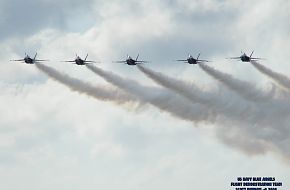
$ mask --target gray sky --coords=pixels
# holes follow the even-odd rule
[[[58,190],[71,189],[165,189],[230,189],[230,182],[241,176],[273,176],[284,183],[284,188],[290,187],[290,175],[289,164],[276,147],[262,154],[249,154],[244,151],[233,141],[221,141],[220,128],[226,127],[216,123],[201,122],[197,124],[173,117],[169,114],[149,105],[136,109],[98,100],[75,92],[49,78],[34,66],[8,61],[24,57],[25,52],[33,56],[37,50],[39,58],[52,60],[46,64],[64,73],[95,85],[112,86],[101,78],[95,75],[85,67],[60,63],[60,60],[74,59],[76,52],[82,57],[89,53],[88,59],[102,61],[97,66],[150,86],[160,87],[136,68],[112,63],[112,61],[125,59],[128,53],[134,57],[140,52],[140,59],[151,61],[147,67],[167,75],[193,83],[204,89],[227,89],[196,66],[178,63],[172,60],[186,58],[190,52],[195,57],[200,51],[202,59],[213,60],[209,64],[219,70],[233,75],[242,80],[247,81],[261,89],[267,89],[272,81],[260,73],[250,64],[226,60],[225,57],[239,56],[241,49],[248,54],[255,49],[254,56],[268,58],[262,63],[273,70],[289,75],[288,57],[290,48],[289,0],[232,1],[212,0],[163,0],[126,1],[116,0],[89,0],[85,1],[65,0],[56,1],[46,0],[0,0],[0,58],[1,62],[0,75],[0,185],[2,189],[54,189]],[[225,137],[237,131],[223,130]],[[279,142],[282,147],[287,147],[288,139]],[[243,144],[251,144],[250,140],[257,140],[249,135],[249,141]],[[245,125],[245,130],[255,126]],[[232,94],[233,99],[239,96]],[[281,149],[288,153],[288,149]],[[241,100],[241,106],[245,101]]]

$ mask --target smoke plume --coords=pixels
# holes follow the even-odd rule
[[[121,77],[111,72],[105,71],[92,65],[86,65],[88,69],[105,79],[106,81],[123,90],[121,91],[114,89],[108,89],[104,87],[94,87],[77,79],[72,78],[49,67],[36,62],[36,67],[55,80],[69,87],[71,90],[86,94],[101,100],[108,101],[112,101],[119,104],[128,102],[137,101],[140,105],[144,105],[148,103],[168,113],[177,118],[195,123],[202,122],[212,123],[215,127],[217,137],[223,142],[228,145],[243,151],[248,154],[264,154],[270,151],[277,152],[285,158],[290,160],[290,151],[287,144],[290,143],[289,122],[288,116],[290,112],[290,106],[283,104],[283,100],[280,101],[266,101],[258,104],[252,101],[248,101],[238,96],[233,98],[232,93],[227,93],[219,94],[215,91],[205,92],[193,85],[189,86],[177,80],[172,80],[161,74],[147,69],[139,65],[139,69],[159,83],[168,88],[178,92],[178,94],[163,88],[155,88],[143,85],[135,81]],[[241,93],[247,87],[249,87],[247,83],[234,79],[234,82],[225,81],[224,83],[232,87],[237,92]],[[267,96],[256,89],[253,91],[248,90],[243,96],[248,97],[252,92],[258,100],[260,94],[262,98],[266,97],[271,100],[271,96]],[[216,71],[208,66],[200,66],[210,73]],[[217,72],[217,76],[222,78],[221,73]],[[225,100],[230,100],[228,105]]]
[[[251,61],[251,64],[258,70],[262,73],[271,78],[280,85],[288,90],[290,90],[290,78],[289,78],[286,76],[282,74],[275,72],[272,70],[262,65],[256,61]]]
[[[96,87],[75,78],[73,78],[50,67],[40,63],[35,63],[36,67],[50,77],[56,81],[61,83],[65,85],[73,91],[83,94],[85,94],[91,97],[104,101],[113,101],[113,102],[118,104],[122,104],[135,101],[135,98],[116,89],[109,88],[105,87],[99,87],[101,86]]]
[[[108,82],[131,94],[133,94],[139,98],[140,103],[145,103],[147,102],[161,110],[165,111],[178,118],[189,121],[198,122],[204,121],[213,122],[216,118],[216,114],[207,109],[199,104],[193,104],[187,100],[171,92],[164,89],[150,87],[142,85],[135,81],[121,77],[111,72],[108,72],[101,69],[92,65],[87,65],[87,68],[103,78]]]
[[[289,131],[287,115],[290,115],[289,106],[285,106],[283,101],[271,100],[269,95],[269,101],[258,101],[259,99],[258,94],[264,95],[261,97],[266,97],[263,92],[255,91],[256,98],[259,103],[251,101],[247,101],[248,99],[239,98],[239,96],[234,97],[227,91],[221,91],[224,93],[218,93],[213,91],[205,92],[194,85],[181,81],[158,72],[156,72],[143,66],[138,66],[138,68],[150,78],[159,84],[187,98],[193,102],[197,102],[205,105],[208,109],[212,109],[216,113],[225,117],[226,121],[217,120],[214,125],[219,125],[216,134],[221,141],[235,148],[238,148],[248,154],[263,154],[269,151],[273,151],[280,152],[285,149],[284,145],[281,149],[278,145],[289,137]],[[247,84],[248,88],[252,85],[239,80],[238,84],[245,84],[235,86],[235,92],[242,92]]]
[[[163,74],[159,72],[156,72],[143,66],[138,66],[138,68],[150,78],[159,84],[173,91],[190,100],[195,103],[199,103],[205,106],[213,112],[226,117],[229,119],[239,120],[238,121],[251,123],[256,122],[256,117],[259,117],[261,122],[263,117],[267,120],[269,111],[262,111],[261,113],[261,108],[264,107],[266,108],[271,106],[274,107],[279,103],[275,102],[266,102],[262,105],[259,106],[252,102],[250,102],[228,93],[228,91],[222,89],[221,92],[210,91],[208,92],[202,90],[193,84],[188,83]]]
[[[224,73],[202,63],[199,63],[200,68],[213,77],[217,80],[221,82],[225,85],[230,89],[234,91],[239,95],[249,100],[256,101],[266,101],[274,97],[275,92],[275,88],[274,88],[269,92],[265,92],[258,89],[253,85],[250,83],[234,78],[232,75]]]

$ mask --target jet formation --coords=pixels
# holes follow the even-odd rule
[[[60,62],[66,62],[78,65],[85,65],[93,63],[100,63],[96,61],[87,60],[88,54],[86,55],[85,59],[83,59],[79,56],[76,53],[76,57],[74,60],[70,60],[62,61]],[[197,64],[202,63],[211,62],[211,61],[200,59],[199,60],[200,54],[200,52],[195,59],[190,53],[187,59],[179,59],[174,61],[182,62],[190,64]],[[264,58],[256,58],[252,57],[254,51],[252,51],[249,57],[245,52],[241,52],[242,54],[241,56],[237,57],[231,57],[226,59],[233,59],[244,62],[248,62],[258,60],[264,60]],[[130,56],[128,54],[126,60],[116,61],[112,62],[115,63],[123,63],[129,65],[134,65],[146,63],[150,63],[148,61],[138,60],[139,56],[139,53],[136,58],[137,59],[134,59]],[[28,55],[25,52],[25,56],[23,59],[9,60],[12,61],[19,61],[28,64],[33,64],[38,62],[49,61],[49,60],[40,59],[36,59],[37,54],[37,52],[33,58],[32,58]]]

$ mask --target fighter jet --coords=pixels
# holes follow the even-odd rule
[[[18,61],[28,64],[33,64],[37,62],[40,62],[47,61],[49,60],[44,60],[36,59],[37,53],[35,54],[34,58],[32,58],[28,55],[25,53],[25,58],[24,59],[12,60],[9,61]]]
[[[261,60],[265,58],[253,58],[252,56],[254,52],[253,50],[250,55],[249,57],[246,53],[245,53],[241,51],[242,55],[239,57],[232,57],[227,59],[235,59],[239,61],[241,60],[243,62],[249,62],[253,60],[253,61],[257,60]]]
[[[199,63],[210,62],[206,60],[201,60],[199,59],[200,55],[200,53],[199,53],[196,59],[192,57],[192,56],[190,53],[187,59],[181,60],[175,60],[178,61],[191,64],[198,64]]]
[[[138,60],[139,54],[138,54],[135,60],[131,57],[132,56],[127,55],[127,59],[124,61],[117,61],[114,63],[124,63],[130,65],[135,65],[143,63],[148,63],[148,61],[140,61]]]
[[[63,61],[61,62],[68,62],[78,65],[84,65],[92,63],[98,63],[95,61],[90,61],[86,60],[88,56],[88,53],[83,61],[83,59],[81,59],[76,53],[76,57],[75,60]]]

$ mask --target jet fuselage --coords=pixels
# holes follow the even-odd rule
[[[244,62],[250,62],[251,60],[251,58],[245,54],[241,55],[243,56],[240,56],[241,61]]]
[[[136,61],[131,58],[130,56],[127,60],[126,58],[126,63],[129,65],[136,65]]]
[[[34,62],[34,60],[28,56],[27,55],[24,59],[25,63],[29,64],[33,64]]]
[[[85,61],[83,60],[79,57],[78,56],[75,60],[75,63],[78,65],[85,65]]]
[[[197,64],[197,60],[192,57],[189,57],[187,60],[189,64]]]

